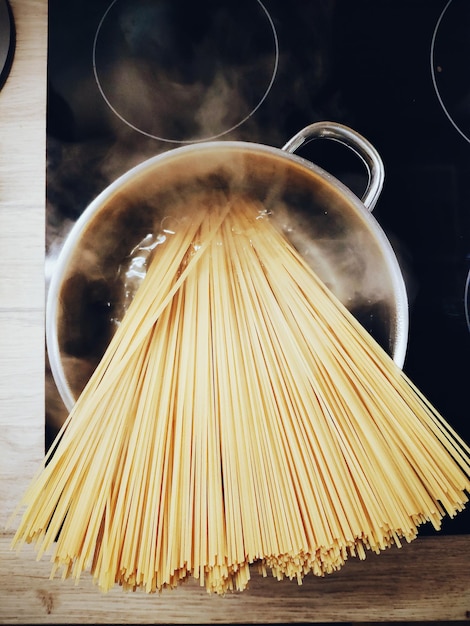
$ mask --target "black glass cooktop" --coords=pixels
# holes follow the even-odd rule
[[[165,0],[49,0],[49,79],[47,133],[47,256],[49,273],[66,232],[91,200],[112,180],[143,159],[182,144],[213,139],[241,139],[280,147],[301,128],[318,120],[332,120],[351,126],[373,142],[385,162],[386,182],[374,214],[393,244],[402,267],[408,289],[410,305],[409,344],[404,369],[465,439],[470,441],[467,391],[470,383],[470,315],[469,311],[470,229],[470,77],[468,70],[470,39],[470,3],[466,0],[257,0],[201,0],[197,3]],[[360,195],[366,180],[359,160],[331,142],[312,142],[301,152],[335,175]],[[49,375],[47,398],[48,441],[56,431],[64,410]],[[444,533],[469,532],[469,511],[446,523]]]

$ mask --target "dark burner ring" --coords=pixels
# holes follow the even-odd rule
[[[14,55],[15,41],[15,31],[13,17],[10,6],[7,0],[0,0],[0,88],[2,88],[9,74]]]

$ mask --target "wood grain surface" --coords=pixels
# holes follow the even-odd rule
[[[321,579],[309,575],[301,586],[254,575],[248,591],[223,597],[210,596],[195,583],[189,583],[176,590],[156,596],[124,593],[119,588],[106,595],[101,593],[85,575],[78,586],[71,581],[49,580],[50,565],[46,557],[37,563],[32,547],[28,546],[19,553],[10,550],[12,530],[3,530],[0,536],[0,623],[204,623],[377,622],[470,621],[470,536],[422,537],[400,549],[390,549],[379,556],[369,555],[365,561],[351,559],[340,572]],[[6,522],[44,454],[44,274],[47,5],[46,0],[11,0],[17,32],[16,51],[11,73],[0,95],[0,484],[0,528],[5,529]]]
[[[263,578],[254,572],[249,589],[241,593],[230,593],[222,597],[209,594],[193,580],[174,590],[167,590],[158,595],[147,595],[143,592],[127,593],[118,588],[105,595],[95,586],[87,574],[76,587],[73,580],[48,579],[51,566],[46,557],[38,563],[30,546],[18,553],[9,551],[6,536],[0,545],[2,566],[0,587],[6,594],[2,605],[3,623],[203,623],[216,622],[237,623],[341,622],[433,620],[464,620],[470,616],[468,539],[444,536],[418,539],[400,549],[390,549],[380,555],[369,554],[364,562],[351,558],[339,572],[323,578],[307,576],[301,586],[294,582]]]

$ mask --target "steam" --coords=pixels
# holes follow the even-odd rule
[[[288,49],[282,51],[282,64],[277,65],[277,40],[269,37],[255,54],[248,54],[232,63],[218,65],[213,56],[211,42],[203,37],[194,45],[182,42],[174,31],[161,29],[160,24],[167,23],[161,15],[156,22],[134,22],[133,6],[162,7],[172,10],[172,3],[129,3],[129,12],[123,16],[122,31],[135,56],[114,58],[110,70],[102,74],[100,63],[107,60],[97,55],[97,78],[81,72],[73,73],[67,65],[53,87],[60,104],[68,108],[74,135],[73,141],[58,136],[48,134],[48,156],[46,254],[46,282],[49,283],[64,243],[77,219],[89,204],[110,184],[127,171],[151,157],[186,143],[197,143],[215,137],[281,146],[287,139],[279,117],[294,110],[307,124],[323,116],[323,111],[314,108],[312,93],[306,94],[305,86],[296,73],[290,76],[290,67],[297,62]],[[373,265],[363,268],[364,242],[361,234],[351,233],[343,238],[325,236],[305,227],[305,215],[296,215],[282,199],[284,184],[281,176],[276,176],[266,193],[265,202],[289,238],[341,300],[356,305],[379,301],[387,289]],[[163,242],[161,219],[172,214],[169,199],[165,207],[155,207],[156,217],[152,228],[128,249],[120,267],[115,268],[116,283],[120,287],[118,303],[109,320],[112,325],[117,325],[145,274],[147,262],[155,247]],[[239,160],[232,163],[220,162],[215,169],[222,171],[228,191],[243,179],[245,165]],[[85,268],[89,282],[99,282],[99,250],[88,249],[86,255],[79,258],[77,273]],[[316,67],[312,89],[321,89],[324,81],[324,59],[313,43],[311,49],[303,52]],[[90,359],[65,356],[69,372],[78,380],[86,379],[91,366]],[[313,27],[323,38],[333,2],[326,2],[324,20],[318,20],[318,8],[308,25],[309,35]],[[149,46],[162,62],[159,67],[149,62],[136,63],[149,53],[138,46]],[[221,13],[213,16],[218,38],[225,36],[225,18]],[[274,78],[283,82],[283,88],[263,99]],[[183,43],[185,62],[178,65],[172,51]],[[56,408],[56,398],[47,401],[50,413],[59,415],[58,423],[64,414]],[[183,206],[185,198],[175,191],[174,204]],[[211,61],[209,70],[204,71],[204,59]],[[252,114],[261,102],[260,116]],[[288,4],[278,11],[290,12]],[[54,110],[50,109],[50,118],[54,121]],[[120,237],[119,231],[109,236]]]
[[[271,90],[278,69],[279,49],[276,29],[270,15],[260,0],[231,7],[228,17],[227,7],[205,0],[195,8],[190,5],[181,10],[168,3],[120,3],[117,11],[113,0],[98,25],[93,46],[93,66],[96,83],[104,101],[120,122],[147,137],[172,143],[187,143],[218,138],[236,129],[256,111]]]

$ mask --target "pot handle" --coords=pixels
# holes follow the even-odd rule
[[[364,162],[368,175],[368,183],[365,191],[361,199],[365,207],[372,213],[382,189],[385,175],[383,162],[379,154],[372,144],[357,132],[346,126],[333,122],[316,122],[302,129],[285,144],[282,149],[290,153],[294,153],[302,145],[314,139],[323,138],[339,142],[353,151]]]

